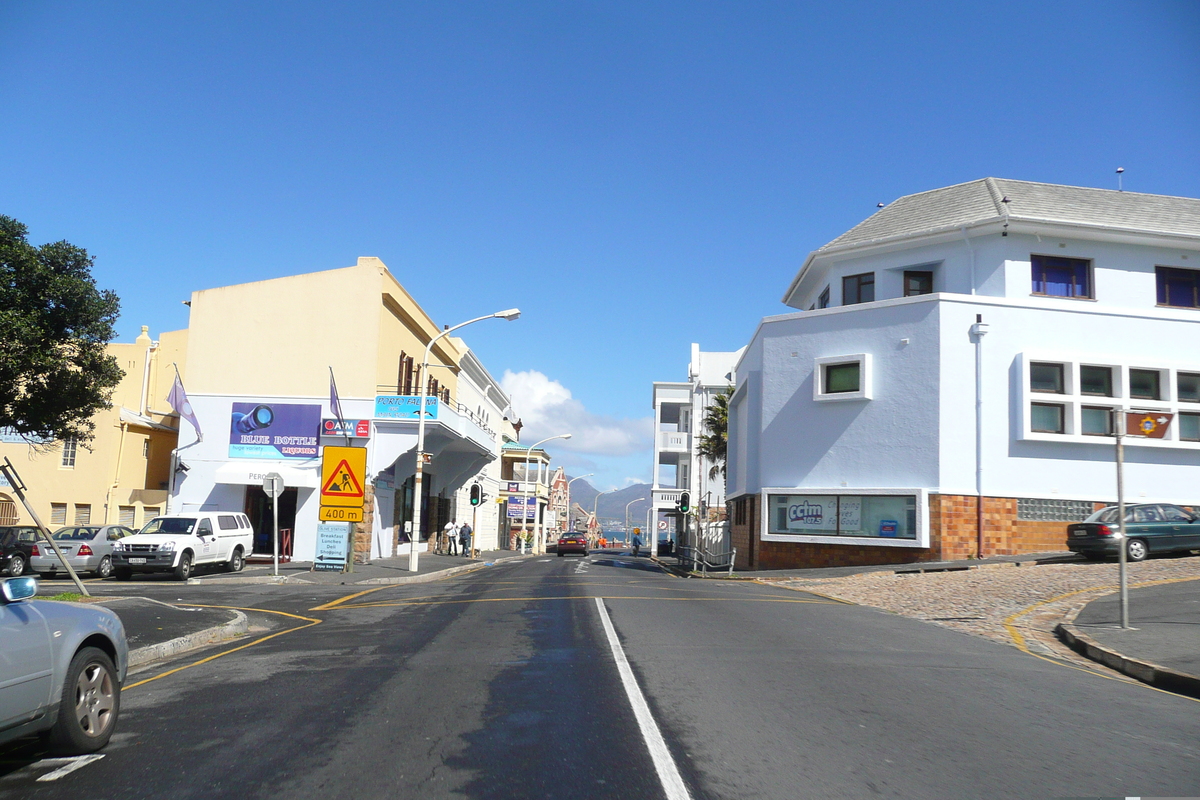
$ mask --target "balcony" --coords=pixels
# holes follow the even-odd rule
[[[686,432],[677,432],[667,431],[658,433],[658,452],[675,453],[686,453],[690,451],[690,434]]]

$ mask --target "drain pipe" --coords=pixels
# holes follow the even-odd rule
[[[983,322],[981,314],[976,314],[976,322],[970,327],[970,334],[973,338],[975,351],[975,441],[977,513],[977,558],[982,558],[984,554],[983,473],[982,447],[983,431],[982,349],[983,337],[988,333],[988,324]]]

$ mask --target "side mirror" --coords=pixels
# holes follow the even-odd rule
[[[3,580],[2,592],[5,603],[10,603],[36,596],[38,587],[36,577],[20,577]]]

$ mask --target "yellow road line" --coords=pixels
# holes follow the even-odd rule
[[[413,585],[412,583],[402,583],[398,584],[387,584],[355,593],[316,607],[309,609],[311,611],[323,611],[335,608],[353,599],[384,590]],[[434,583],[455,577],[472,574],[487,567],[487,565],[482,564],[474,569],[461,571],[425,582]]]
[[[322,620],[302,616],[286,612],[255,608],[248,608],[225,606],[190,604],[196,607],[214,608],[275,614],[304,621],[308,623],[270,634],[250,642],[201,659],[189,664],[172,669],[154,676],[122,687],[125,690],[136,688],[180,672],[215,660],[222,657],[248,648],[277,637],[320,624]]]
[[[750,582],[765,586],[770,586],[773,588],[782,588],[787,590],[815,595],[840,604],[853,605],[858,605],[858,604],[835,597],[810,589],[789,586],[755,578]]]

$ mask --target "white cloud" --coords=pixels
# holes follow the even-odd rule
[[[555,447],[601,456],[625,456],[637,453],[649,453],[653,439],[652,417],[637,419],[620,419],[591,413],[560,383],[535,370],[516,372],[506,370],[500,382],[503,389],[510,397],[515,415],[524,423],[521,439],[532,443],[544,438],[562,433],[572,433],[572,439],[554,442]]]

